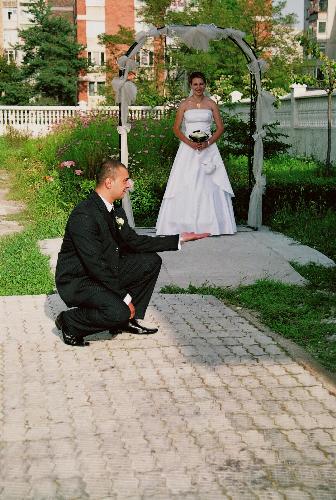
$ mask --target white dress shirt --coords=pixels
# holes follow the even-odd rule
[[[114,205],[109,202],[99,194],[100,197],[104,203],[109,213],[110,212],[114,209]],[[128,305],[132,302],[132,298],[129,293],[124,297],[123,301]]]

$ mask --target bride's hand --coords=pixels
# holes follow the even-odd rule
[[[195,150],[199,150],[199,143],[193,142],[194,141],[189,141],[188,144],[191,148]]]
[[[198,149],[201,150],[206,149],[208,145],[207,141],[203,142],[202,142],[198,144]]]

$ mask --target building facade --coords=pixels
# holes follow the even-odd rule
[[[32,0],[0,0],[0,50],[5,56],[9,62],[14,61],[19,64],[22,59],[22,55],[19,51],[15,49],[16,44],[19,43],[19,30],[27,28],[30,24],[30,19],[27,11],[27,7]],[[56,15],[61,15],[69,19],[70,22],[74,23],[74,0],[49,0],[49,4],[53,13]]]
[[[305,31],[311,32],[316,38],[322,52],[326,53],[330,58],[336,59],[336,0],[305,0],[305,16],[304,27]]]
[[[142,5],[142,0],[47,0],[54,14],[63,16],[76,25],[77,35],[77,41],[85,47],[84,56],[88,58],[89,68],[87,73],[79,75],[79,82],[78,97],[79,103],[93,107],[100,103],[104,98],[107,77],[106,68],[115,64],[115,55],[99,42],[99,35],[103,34],[112,35],[118,33],[120,26],[139,32],[148,28],[139,17],[138,12]],[[0,0],[0,53],[4,54],[8,61],[15,61],[18,65],[22,60],[22,54],[14,48],[19,41],[19,30],[27,28],[30,24],[29,16],[26,11],[28,4],[35,0]],[[142,48],[137,56],[140,67],[147,69],[150,73],[154,63],[154,52],[153,41],[149,40]],[[176,10],[183,10],[188,0],[172,0],[171,9]],[[120,46],[120,52],[128,48]]]

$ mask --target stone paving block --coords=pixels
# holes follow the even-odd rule
[[[29,498],[29,494],[31,490],[31,483],[30,483],[22,478],[17,478],[15,481],[7,480],[0,483],[0,498],[4,500],[16,500],[25,498]]]
[[[184,469],[172,469],[172,470],[164,472],[167,488],[174,494],[182,494],[189,491],[192,487],[191,478],[186,475]]]
[[[30,497],[37,500],[46,499],[57,498],[57,485],[55,477],[42,477],[37,480],[32,481],[31,486]]]
[[[76,349],[64,345],[56,334],[53,321],[57,313],[65,307],[57,296],[0,298],[0,311],[7,310],[0,334],[0,499],[54,500],[69,499],[178,499],[191,500],[218,499],[299,498],[300,493],[311,498],[331,498],[336,490],[335,458],[336,438],[336,400],[318,379],[280,349],[272,339],[213,297],[154,295],[147,319],[160,326],[159,334],[147,339],[122,334],[112,341],[104,334],[95,337],[88,348]]]
[[[287,488],[283,490],[286,500],[309,500],[312,498],[310,494],[302,489],[302,488],[297,487],[299,488]]]
[[[263,490],[254,489],[253,491],[256,496],[259,500],[285,500],[285,498],[284,494],[274,489],[267,488]]]

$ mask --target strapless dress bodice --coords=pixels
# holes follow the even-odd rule
[[[187,136],[191,133],[197,130],[203,131],[209,134],[211,133],[211,125],[213,121],[212,109],[191,109],[184,112],[185,135]]]

